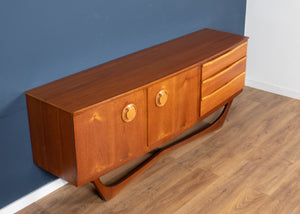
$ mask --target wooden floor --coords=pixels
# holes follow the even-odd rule
[[[108,214],[115,213],[143,214],[147,213],[162,214],[174,213],[179,214],[216,214],[239,213],[246,214],[250,213],[261,214],[269,213],[288,214],[300,214],[300,101],[246,87],[243,93],[236,98],[223,127],[216,131],[192,142],[168,154],[163,157],[128,186],[118,195],[110,201],[104,202],[98,197],[92,184],[88,184],[78,188],[71,185],[67,185],[20,211],[19,213],[66,213],[79,214],[102,213]]]

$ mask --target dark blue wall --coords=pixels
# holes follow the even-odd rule
[[[51,81],[125,55],[203,28],[211,28],[239,34],[243,34],[244,28],[246,0],[108,0],[71,0],[67,1],[57,0],[0,0],[0,7],[0,160],[0,208],[56,178],[37,167],[32,163],[29,131],[24,91]]]

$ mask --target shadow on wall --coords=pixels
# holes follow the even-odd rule
[[[1,192],[0,197],[0,208],[12,201],[11,198],[19,198],[31,191],[32,191],[41,186],[41,182],[45,184],[55,179],[56,177],[46,172],[33,164],[30,142],[29,126],[28,121],[25,94],[21,94],[12,102],[1,111],[0,122],[0,160],[1,180],[9,181],[9,183],[0,182],[0,188]],[[18,177],[22,174],[22,178]]]
[[[0,119],[2,119],[8,116],[13,113],[26,109],[26,98],[25,94],[20,94],[20,95],[15,98],[17,99],[15,99],[10,103],[2,109],[0,109]]]

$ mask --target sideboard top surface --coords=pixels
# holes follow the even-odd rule
[[[127,92],[144,86],[197,63],[203,63],[213,58],[246,41],[249,38],[242,36],[218,31],[209,29],[204,29],[140,51],[97,66],[66,77],[49,83],[45,85],[32,89],[26,92],[27,96],[31,96],[67,111],[73,113],[98,103]]]

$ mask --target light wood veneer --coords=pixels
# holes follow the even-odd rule
[[[246,56],[247,50],[247,42],[246,42],[241,45],[216,58],[208,62],[203,64],[202,69],[202,79],[205,80],[210,77],[214,75],[230,65],[237,61],[245,56]]]

